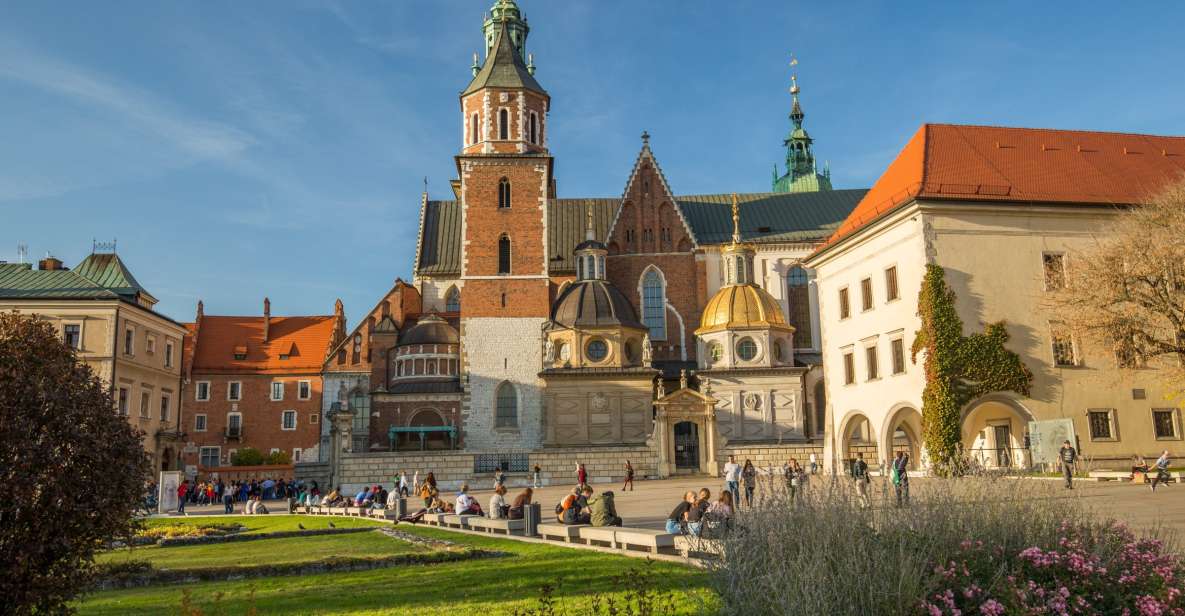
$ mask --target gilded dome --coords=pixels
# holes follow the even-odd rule
[[[780,307],[775,299],[762,289],[753,284],[723,286],[707,304],[703,312],[700,325],[694,334],[699,335],[731,329],[775,329],[794,331],[793,327],[788,324]]]

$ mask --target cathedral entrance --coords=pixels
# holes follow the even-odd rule
[[[677,472],[682,471],[698,472],[700,467],[699,456],[699,442],[698,427],[696,423],[688,421],[678,422],[674,427],[675,465]]]

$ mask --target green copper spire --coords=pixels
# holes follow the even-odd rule
[[[829,169],[824,169],[822,173],[818,172],[812,149],[813,140],[803,127],[804,114],[798,96],[800,91],[796,75],[792,75],[792,84],[790,91],[792,98],[792,108],[789,117],[793,126],[790,133],[783,143],[787,149],[786,160],[786,174],[779,177],[776,164],[774,170],[773,191],[785,193],[798,192],[812,192],[832,189]],[[791,59],[791,66],[797,65],[797,59]]]
[[[527,57],[525,45],[529,31],[529,27],[526,19],[514,0],[496,0],[483,22],[483,31],[486,43],[486,54],[487,58],[493,52],[501,22],[505,21],[511,42],[525,63],[530,64]]]

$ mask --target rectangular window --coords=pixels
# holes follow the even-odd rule
[[[196,382],[195,395],[195,399],[198,401],[208,401],[210,394],[210,383],[207,381]]]
[[[1076,346],[1072,336],[1068,329],[1063,325],[1059,324],[1051,324],[1051,342],[1054,365],[1058,367],[1073,367],[1078,365],[1078,358],[1076,352]]]
[[[140,417],[146,418],[150,417],[150,392],[141,392],[140,407],[139,411],[140,413]]]
[[[228,382],[228,401],[239,401],[241,398],[241,382]]]
[[[787,317],[789,324],[795,327],[795,346],[799,348],[813,348],[813,339],[812,322],[810,310],[810,297],[809,274],[799,265],[792,267],[787,275],[787,302],[788,308]]]
[[[135,334],[134,329],[128,329],[125,331],[124,346],[124,354],[129,355],[134,355],[134,338]]]
[[[896,338],[891,341],[892,367],[893,375],[905,373],[904,343],[902,338]]]
[[[297,415],[296,411],[288,410],[290,411],[283,411],[282,416],[282,430],[295,430],[297,422]]]
[[[879,372],[877,348],[876,346],[865,347],[867,370],[867,380],[871,381],[879,378]]]
[[[213,468],[220,466],[221,455],[221,447],[200,447],[200,467]]]
[[[173,365],[174,343],[168,340],[165,345],[165,349],[164,366],[167,368],[171,368]]]
[[[874,304],[872,289],[872,283],[870,278],[861,279],[861,289],[862,311],[867,311],[872,309]]]
[[[846,352],[843,356],[844,368],[845,384],[850,385],[855,383],[855,377],[854,354],[851,352]]]
[[[309,423],[312,424],[318,424],[319,422],[319,414],[315,413],[311,413],[309,416]]]
[[[170,396],[162,394],[160,405],[160,420],[163,422],[168,422],[170,415]]]
[[[231,437],[242,437],[242,417],[241,413],[228,413],[227,417],[226,432],[226,436]]]
[[[307,400],[311,398],[311,385],[310,381],[298,381],[298,398],[302,400]]]
[[[284,384],[281,382],[273,382],[271,385],[271,401],[278,401],[283,400],[284,394]]]
[[[146,336],[146,352],[149,354],[155,354],[156,346],[156,340],[154,335],[148,334]]]
[[[1043,253],[1042,257],[1044,280],[1044,286],[1046,291],[1057,291],[1065,288],[1065,255],[1058,253]]]
[[[297,463],[301,462],[302,448],[294,448],[292,451],[292,459],[293,463]]]
[[[195,432],[203,432],[207,430],[207,415],[203,414],[196,414],[194,427]]]
[[[897,271],[896,265],[885,269],[886,301],[889,302],[899,299],[899,293]]]
[[[1088,414],[1090,436],[1092,440],[1114,440],[1114,432],[1112,422],[1113,413],[1112,409],[1089,409]]]
[[[1155,435],[1156,439],[1169,439],[1174,440],[1179,438],[1179,409],[1162,409],[1152,409]]]
[[[63,336],[65,344],[69,347],[76,350],[81,348],[81,343],[80,332],[81,326],[78,324],[66,324],[63,329]]]
[[[846,287],[839,290],[840,320],[850,318],[850,306],[849,291]]]
[[[118,390],[118,410],[119,414],[125,416],[129,415],[129,394],[128,389],[124,387],[120,387]]]

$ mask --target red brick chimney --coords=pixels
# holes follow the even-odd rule
[[[269,342],[270,315],[270,300],[265,296],[263,307],[263,334],[264,342]]]
[[[48,254],[45,258],[39,261],[37,269],[47,271],[61,270],[65,269],[62,261]]]

